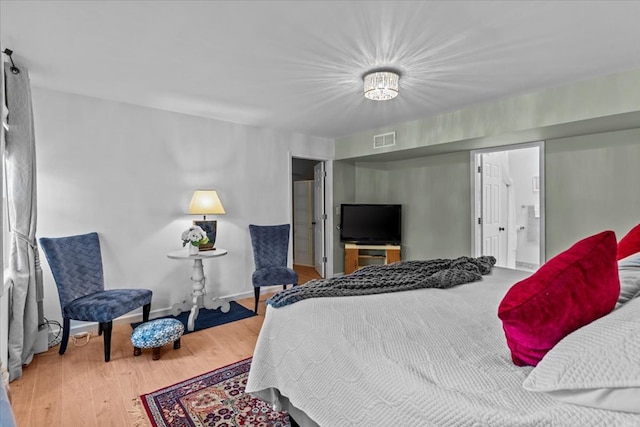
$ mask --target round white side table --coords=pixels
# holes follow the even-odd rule
[[[204,306],[205,308],[214,310],[220,308],[223,313],[227,313],[230,309],[230,302],[217,298],[205,298],[206,291],[205,286],[206,279],[203,268],[203,260],[223,256],[227,254],[227,250],[219,248],[207,251],[202,251],[195,255],[189,255],[188,248],[169,252],[167,255],[168,258],[179,260],[193,260],[192,274],[191,279],[193,283],[192,285],[191,302],[186,300],[172,305],[172,313],[175,317],[182,312],[190,310],[187,327],[189,331],[193,331],[195,327],[195,322],[198,316],[200,307]]]

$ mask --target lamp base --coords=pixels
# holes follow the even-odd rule
[[[213,243],[210,242],[206,244],[200,244],[199,247],[199,251],[205,251],[214,250],[215,248]]]
[[[217,230],[217,220],[194,220],[193,224],[201,227],[206,233],[209,240],[208,244],[203,244],[199,245],[199,251],[207,251],[215,249],[215,245]]]

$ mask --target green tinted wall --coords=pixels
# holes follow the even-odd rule
[[[553,140],[546,143],[546,253],[548,258],[562,251],[579,239],[606,229],[614,230],[619,239],[634,226],[640,222],[640,128],[626,131],[611,132]]]

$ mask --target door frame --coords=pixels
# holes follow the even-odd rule
[[[310,154],[300,154],[290,151],[288,153],[288,183],[287,187],[288,195],[288,209],[289,223],[293,225],[293,165],[292,163],[294,158],[300,159],[311,160],[324,163],[326,176],[325,183],[325,213],[327,217],[325,225],[324,241],[325,255],[327,260],[325,264],[325,277],[329,277],[333,276],[334,267],[333,264],[333,216],[330,211],[333,204],[333,160],[331,157],[308,155]],[[293,264],[293,245],[289,245],[289,259]],[[293,227],[291,227],[290,233],[290,242],[293,237]]]
[[[539,236],[539,252],[540,266],[546,262],[545,225],[545,203],[546,198],[545,193],[545,160],[544,141],[531,142],[507,145],[475,150],[470,151],[470,197],[471,215],[470,219],[471,227],[471,254],[475,257],[479,256],[482,252],[482,227],[477,223],[477,218],[482,217],[482,213],[480,175],[477,171],[478,165],[478,160],[482,154],[538,147],[539,151],[539,203],[540,207]]]
[[[325,239],[328,216],[326,206],[326,179],[327,175],[324,162],[317,162],[314,166],[313,197],[313,222],[313,267],[323,279],[327,276],[327,263],[328,259]],[[315,190],[319,181],[322,191],[321,198]],[[317,212],[320,212],[320,223],[318,223]],[[324,236],[320,239],[316,239],[317,235]],[[315,250],[320,248],[320,251]],[[317,208],[319,204],[320,209]]]

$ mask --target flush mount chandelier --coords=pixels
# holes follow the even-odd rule
[[[399,92],[399,73],[392,71],[373,71],[364,75],[364,96],[369,99],[379,101],[391,100],[397,96]]]

